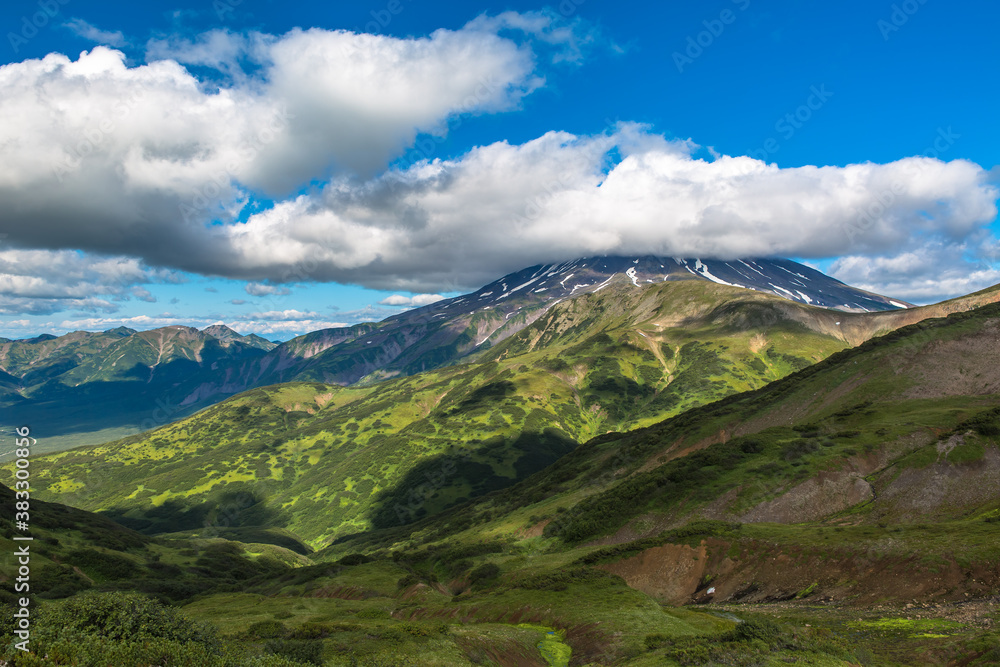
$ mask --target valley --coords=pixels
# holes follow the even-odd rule
[[[15,419],[45,424],[50,437],[44,446],[50,451],[106,441],[173,422],[244,390],[292,381],[320,382],[342,386],[365,385],[470,361],[533,323],[553,306],[602,291],[615,281],[637,287],[691,282],[728,286],[778,296],[796,303],[823,305],[854,313],[905,310],[907,304],[857,290],[805,266],[785,260],[753,259],[738,262],[646,256],[638,258],[594,257],[556,264],[533,266],[503,277],[471,293],[400,313],[382,321],[311,332],[279,344],[254,335],[242,336],[221,323],[199,330],[188,327],[170,326],[143,332],[121,327],[100,333],[74,332],[58,338],[48,335],[21,341],[0,340],[0,427],[13,427]],[[823,332],[850,341],[859,335],[850,331],[844,336],[831,321]]]
[[[460,364],[352,387],[300,381],[252,389],[171,424],[121,440],[39,456],[32,463],[34,494],[46,509],[38,521],[44,575],[39,590],[53,614],[69,605],[121,604],[109,596],[143,592],[220,634],[183,645],[170,634],[157,635],[164,655],[202,655],[200,664],[303,665],[642,665],[783,662],[846,664],[991,664],[998,644],[994,600],[1000,593],[1000,460],[999,289],[932,306],[876,313],[842,313],[709,281],[682,280],[640,287],[623,274],[602,289],[549,307],[529,325]],[[105,626],[80,625],[86,649],[110,656]],[[53,634],[47,645],[70,656],[75,649]],[[140,656],[150,646],[123,644]]]
[[[587,441],[606,433],[630,431],[739,392],[759,388],[877,333],[953,308],[958,310],[1000,296],[995,291],[945,306],[870,314],[837,313],[794,303],[778,297],[703,281],[685,280],[638,288],[621,274],[597,294],[586,294],[553,307],[524,330],[475,356],[473,362],[376,383],[345,387],[313,383],[285,384],[250,391],[150,433],[35,460],[39,496],[104,512],[140,531],[159,533],[198,529],[228,497],[245,494],[255,509],[239,519],[238,525],[252,525],[266,514],[268,525],[289,529],[316,548],[350,533],[409,522],[524,479]]]

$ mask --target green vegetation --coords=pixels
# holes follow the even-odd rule
[[[1000,592],[1000,498],[991,484],[998,466],[1000,398],[981,390],[1000,378],[981,358],[994,353],[1000,305],[922,322],[849,350],[791,319],[776,318],[767,298],[751,298],[744,309],[712,301],[719,285],[661,286],[632,295],[605,291],[556,309],[469,364],[351,388],[301,382],[251,391],[144,436],[34,459],[33,476],[46,498],[71,498],[101,515],[32,499],[39,631],[32,655],[18,655],[4,637],[11,664],[400,665],[570,664],[626,666],[736,664],[995,664],[995,609],[986,602]],[[13,525],[3,519],[0,546],[12,547]],[[668,290],[675,290],[671,313],[659,311]],[[5,518],[12,516],[13,493],[4,489]]]
[[[49,603],[37,611],[30,643],[31,652],[24,652],[14,647],[13,619],[8,613],[3,623],[3,657],[8,664],[24,667],[40,665],[73,665],[81,667],[104,667],[108,665],[163,665],[201,667],[226,667],[240,665],[253,665],[261,667],[294,667],[321,662],[303,660],[266,644],[263,651],[254,646],[223,643],[212,626],[190,620],[174,609],[135,594],[109,593],[84,593],[57,605]]]
[[[801,366],[787,359],[818,360],[844,347],[843,341],[815,332],[787,316],[785,300],[708,283],[689,281],[657,285],[641,291],[615,287],[558,305],[520,333],[481,353],[478,362],[347,389],[317,383],[280,385],[246,392],[189,418],[145,434],[94,447],[81,448],[33,459],[39,496],[97,511],[146,534],[223,532],[237,528],[284,528],[314,548],[365,530],[405,525],[523,480],[574,450],[578,443],[607,432],[634,429],[734,393],[760,386]],[[769,312],[769,317],[732,322],[741,306]],[[684,315],[685,325],[660,323]],[[765,349],[781,348],[768,358]],[[764,354],[764,369],[755,369]]]
[[[214,327],[206,332],[183,326],[171,326],[140,333],[123,327],[99,333],[78,331],[60,337],[44,336],[26,341],[0,341],[0,409],[24,423],[45,424],[46,437],[39,449],[80,445],[80,433],[87,442],[101,433],[113,438],[124,432],[147,429],[182,417],[205,405],[207,401],[183,402],[201,385],[215,380],[220,366],[238,366],[261,358],[276,345],[257,336],[239,336],[224,327]],[[15,427],[5,419],[0,426]],[[213,329],[220,338],[211,335]]]

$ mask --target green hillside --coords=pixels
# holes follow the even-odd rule
[[[996,344],[1000,306],[993,305],[911,326],[852,349],[760,389],[687,412],[653,427],[595,438],[547,469],[514,486],[409,526],[371,532],[340,542],[313,556],[323,561],[357,551],[406,566],[415,585],[442,586],[454,596],[437,604],[459,615],[504,609],[572,617],[569,627],[593,621],[585,602],[606,575],[619,576],[630,588],[664,604],[708,604],[703,608],[740,617],[758,612],[795,627],[796,640],[771,640],[733,650],[722,642],[624,630],[603,634],[607,664],[757,664],[770,659],[811,662],[836,658],[855,664],[994,664],[999,658],[993,599],[1000,591],[1000,351]],[[468,587],[487,565],[504,574],[487,585]],[[591,644],[579,637],[569,643],[576,654],[587,653]]]
[[[284,527],[316,548],[353,533],[407,523],[525,479],[594,436],[642,427],[732,394],[753,389],[816,362],[846,347],[844,328],[855,336],[890,328],[903,317],[916,319],[934,312],[847,314],[812,308],[765,294],[699,281],[668,282],[637,290],[624,279],[599,292],[561,303],[522,331],[466,364],[367,385],[344,387],[308,383],[281,385],[249,391],[187,419],[140,436],[36,459],[35,482],[42,497],[100,511],[149,534],[199,530],[229,498],[240,497],[248,509],[227,520],[234,526]]]
[[[260,533],[260,526],[294,514],[302,496],[286,508],[237,492],[199,514],[199,529],[151,539],[77,510],[75,521],[103,526],[134,541],[114,547],[142,573],[154,571],[152,552],[174,565],[175,580],[196,584],[207,576],[204,593],[189,596],[150,592],[182,606],[183,623],[209,622],[218,644],[199,639],[185,649],[210,651],[195,664],[239,664],[238,651],[295,665],[606,665],[811,664],[815,665],[994,664],[999,658],[994,599],[1000,588],[1000,347],[1000,304],[975,310],[921,322],[841,352],[756,390],[734,395],[626,433],[602,433],[523,481],[405,524],[362,530],[312,554],[251,543],[283,537],[294,548],[293,535]],[[298,384],[253,391],[152,434],[176,433],[177,443],[226,438],[222,419],[238,419],[249,432],[312,419],[372,402],[391,382],[357,390]],[[519,351],[494,349],[479,366],[456,367],[423,390],[412,377],[407,408],[414,414],[472,414],[462,428],[480,427],[508,406],[508,394],[476,380],[487,366],[500,373],[527,355],[554,355],[575,369],[573,334],[546,343],[544,328],[574,322],[568,318],[540,324]],[[96,480],[96,490],[113,489],[129,467],[151,465],[146,475],[186,471],[150,438],[105,448],[109,474]],[[101,580],[81,554],[109,536],[81,531],[73,550],[57,552],[64,572],[79,566],[96,590],[131,589],[152,575],[133,576],[131,583]],[[114,604],[115,598],[77,596],[45,603],[54,622],[79,608]],[[90,449],[50,457],[36,475],[95,463]],[[79,630],[94,651],[112,651],[104,624]],[[324,471],[322,448],[300,450],[300,469]],[[169,497],[144,519],[170,522]],[[517,396],[527,396],[520,381],[524,368],[510,377]],[[635,349],[623,343],[609,349],[629,360]],[[379,444],[370,439],[352,454],[358,458]],[[333,503],[310,511],[335,517]],[[211,472],[197,449],[189,457]],[[285,555],[262,561],[263,548]],[[306,436],[276,444],[280,452]],[[237,445],[217,450],[236,457]],[[615,321],[610,305],[602,321]],[[220,572],[245,572],[239,580]],[[388,425],[389,413],[374,411]]]
[[[102,511],[139,530],[152,533],[199,529],[222,499],[243,493],[254,510],[241,512],[238,524],[285,527],[316,547],[344,535],[414,520],[527,477],[598,434],[648,424],[733,393],[760,386],[844,348],[844,342],[813,330],[785,315],[785,309],[814,310],[772,297],[703,282],[688,281],[654,286],[641,291],[615,287],[562,304],[503,345],[485,352],[478,362],[359,387],[300,384],[281,385],[249,391],[187,419],[140,436],[36,459],[34,478],[42,497]],[[719,305],[732,302],[734,295],[748,314],[738,324],[714,314]],[[684,321],[664,324],[666,318],[682,317]]]
[[[0,427],[6,428],[27,423],[42,425],[48,437],[42,448],[66,448],[93,434],[118,437],[125,433],[148,429],[177,419],[206,404],[191,394],[203,383],[218,377],[221,369],[258,359],[276,345],[254,336],[241,336],[222,326],[208,328],[220,337],[188,327],[172,326],[141,332],[122,327],[101,333],[75,332],[59,337],[45,336],[23,341],[10,341],[0,344]]]

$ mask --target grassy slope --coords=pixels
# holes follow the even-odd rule
[[[495,497],[496,508],[509,509],[558,492],[589,498],[563,530],[576,539],[597,537],[648,511],[669,512],[683,518],[710,504],[713,513],[740,513],[793,488],[796,484],[851,462],[860,468],[865,455],[871,456],[869,478],[887,483],[897,468],[924,467],[937,462],[959,465],[979,462],[996,443],[994,435],[969,433],[962,448],[946,457],[937,448],[943,437],[967,431],[969,420],[995,420],[997,372],[992,365],[996,352],[992,338],[999,306],[993,305],[975,311],[916,325],[834,356],[799,373],[758,390],[691,411],[650,428],[598,438],[525,483]],[[964,516],[961,498],[956,498],[950,516]],[[615,505],[629,493],[634,492],[634,500]],[[755,479],[767,479],[762,485],[746,481]],[[724,505],[715,502],[725,495]]]
[[[844,347],[844,342],[811,330],[783,315],[784,300],[691,280],[637,291],[621,286],[559,306],[502,347],[484,352],[481,361],[363,387],[342,388],[315,384],[281,385],[247,392],[185,420],[142,435],[95,447],[77,449],[36,459],[34,479],[42,496],[130,517],[132,526],[150,533],[197,529],[236,497],[245,495],[236,524],[258,521],[289,528],[314,545],[367,528],[413,520],[526,477],[597,434],[647,424],[732,393],[760,386]],[[735,294],[751,296],[758,320],[740,323],[705,317]]]
[[[280,642],[317,641],[326,665],[382,665],[546,664],[532,650],[550,629],[561,632],[574,665],[767,664],[988,664],[998,637],[973,621],[953,614],[966,592],[981,598],[1000,592],[997,494],[952,496],[920,506],[919,516],[891,490],[909,474],[970,480],[987,470],[997,444],[1000,307],[995,306],[945,321],[930,321],[847,351],[760,390],[730,398],[631,433],[602,435],[520,484],[413,524],[358,535],[310,557],[320,563],[241,583],[240,592],[214,592],[185,606],[186,614],[215,623],[242,642],[253,626]],[[878,497],[801,523],[698,522],[661,532],[703,514],[728,519],[786,496],[814,477],[848,469],[872,483]],[[704,601],[708,585],[718,588],[717,598],[743,604],[682,609],[661,606],[659,590],[647,590],[626,566],[638,560],[676,568],[653,580],[677,579],[678,566],[697,567],[693,594]],[[319,386],[290,385],[272,388],[273,421],[316,404],[317,415],[373,398],[375,388],[342,390],[315,402]],[[475,413],[479,402],[503,402],[497,394],[465,390],[461,411]],[[884,605],[918,596],[939,602],[939,607],[910,611]],[[901,587],[937,577],[952,588],[940,593]],[[733,625],[732,618],[754,620],[761,612],[781,622],[777,629],[760,622]],[[681,557],[657,563],[659,545],[673,545]],[[255,510],[236,497],[223,515]],[[796,607],[759,604],[784,597],[802,598]],[[815,605],[826,598],[866,608]],[[546,352],[538,344],[510,358]],[[420,396],[415,392],[410,409],[420,411]],[[239,419],[261,418],[251,407]],[[812,512],[808,503],[792,510]]]
[[[64,446],[80,433],[85,441],[104,429],[119,432],[150,428],[191,413],[196,404],[181,403],[200,383],[218,377],[217,368],[253,361],[266,354],[256,341],[232,340],[222,342],[198,330],[186,327],[172,326],[126,335],[117,330],[103,333],[76,332],[60,337],[33,343],[18,341],[0,344],[0,366],[16,378],[0,396],[0,428],[27,423],[41,425]]]
[[[762,609],[798,626],[800,637],[812,636],[833,655],[870,664],[940,664],[963,657],[971,664],[988,664],[997,636],[982,633],[989,615],[964,619],[957,610],[969,600],[1000,594],[1000,497],[987,481],[1000,441],[1000,352],[994,343],[1000,326],[1000,305],[945,319],[929,321],[843,353],[763,389],[700,408],[648,429],[598,438],[523,483],[412,526],[357,536],[316,555],[320,560],[358,549],[408,566],[419,582],[445,581],[450,592],[461,591],[478,564],[493,562],[505,572],[502,582],[458,597],[469,608],[512,607],[513,601],[568,612],[591,587],[595,567],[623,576],[632,587],[663,601],[662,581],[684,577],[685,567],[697,574],[680,600],[740,601],[739,615]],[[852,470],[874,487],[876,496],[843,509],[832,505],[805,523],[728,523],[704,520],[662,532],[701,515],[732,518],[839,470]],[[636,654],[635,664],[666,664],[688,649],[682,640],[643,640],[652,649],[646,658],[635,647],[640,637],[628,634],[614,642],[617,660]],[[924,481],[955,480],[948,493],[928,493],[916,508],[890,492],[895,481],[919,473]],[[796,612],[754,605],[784,599],[856,605],[871,611],[802,606]],[[521,581],[531,590],[565,587],[559,602],[529,592],[508,598]],[[921,602],[930,611],[908,612],[899,608],[907,601]]]
[[[187,540],[164,540],[142,535],[102,516],[60,504],[31,499],[31,542],[14,542],[13,537],[26,535],[13,526],[15,493],[0,484],[0,505],[4,514],[0,526],[0,546],[8,555],[27,544],[31,554],[30,595],[35,599],[59,599],[89,589],[117,590],[124,589],[138,590],[168,601],[180,601],[215,590],[239,590],[244,582],[257,578],[265,580],[288,567],[310,563],[309,559],[290,549],[247,541],[241,542],[214,536],[195,542]],[[17,563],[14,558],[5,558],[0,569],[0,580],[11,582],[16,575]],[[9,603],[16,598],[9,582],[0,594],[0,602]],[[288,545],[306,552],[304,545],[288,540]]]
[[[838,329],[849,328],[852,336],[884,329],[901,321],[898,313],[851,315],[811,308],[766,295],[699,281],[666,283],[638,290],[624,280],[603,290],[556,306],[530,326],[471,363],[361,387],[342,388],[316,384],[283,385],[250,391],[153,433],[37,459],[35,479],[43,496],[106,512],[145,532],[193,531],[216,519],[221,507],[238,507],[225,518],[234,525],[270,525],[288,528],[314,546],[366,529],[406,523],[527,477],[582,442],[609,431],[628,431],[737,392],[753,389],[825,357],[847,345]]]

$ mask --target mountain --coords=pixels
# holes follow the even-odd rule
[[[592,257],[559,264],[534,266],[508,275],[471,293],[398,314],[378,323],[318,331],[286,342],[264,358],[232,366],[181,400],[182,405],[202,405],[249,388],[290,381],[315,381],[344,385],[372,382],[434,369],[469,358],[525,328],[555,304],[604,289],[617,276],[637,287],[668,282],[695,280],[745,288],[804,303],[851,312],[873,312],[906,308],[911,305],[855,289],[796,262],[774,259],[751,259],[739,261],[689,260],[648,256],[639,258]]]
[[[289,529],[315,548],[351,533],[422,517],[524,479],[590,439],[612,431],[629,431],[742,391],[754,389],[809,366],[852,344],[947,309],[1000,298],[998,289],[945,305],[878,313],[837,313],[766,294],[700,280],[669,281],[638,287],[622,274],[599,291],[556,304],[529,326],[469,363],[362,386],[344,387],[316,383],[278,385],[250,391],[176,423],[120,441],[35,459],[33,478],[42,497],[104,511],[140,531],[158,533],[196,529],[222,494],[241,490],[267,511],[268,525]],[[240,524],[252,525],[260,516],[244,515]],[[115,484],[97,484],[101,476],[115,479]]]
[[[648,256],[639,258],[598,257],[533,267],[506,276],[473,293],[401,313],[382,321],[309,333],[278,345],[253,334],[244,336],[219,323],[200,331],[186,327],[165,327],[141,333],[121,326],[101,333],[76,332],[58,337],[47,335],[0,345],[0,427],[29,422],[46,424],[49,435],[44,446],[51,450],[104,441],[182,417],[243,390],[290,381],[313,381],[342,385],[364,384],[438,368],[474,357],[530,325],[556,304],[603,290],[615,280],[624,281],[634,287],[694,281],[739,287],[804,303],[856,312],[900,309],[909,305],[858,290],[789,260],[755,259],[736,261],[686,260]]]
[[[741,345],[764,363],[773,337],[786,336],[802,345],[843,340],[813,331],[851,320],[854,331],[874,330],[903,315],[919,318],[934,310],[838,315],[759,293],[694,280],[634,289],[631,281],[613,281],[599,293],[559,305],[479,362],[364,387],[293,384],[254,390],[152,433],[110,445],[36,458],[31,468],[39,489],[85,502],[96,493],[104,510],[146,496],[148,525],[178,518],[177,500],[197,499],[209,483],[225,493],[184,508],[194,520],[178,534],[150,538],[117,529],[149,547],[108,548],[63,527],[76,549],[55,552],[62,569],[79,568],[100,588],[140,586],[121,579],[102,580],[89,549],[130,561],[139,577],[205,587],[194,599],[178,588],[184,616],[217,625],[229,651],[241,644],[287,656],[313,656],[297,664],[533,665],[884,664],[995,665],[1000,637],[994,628],[995,597],[1000,589],[1000,347],[1000,304],[994,303],[901,327],[766,384],[625,432],[600,432],[520,482],[438,510],[341,535],[323,550],[287,560],[283,569],[258,556],[267,546],[215,541],[220,531],[266,531],[270,524],[308,529],[345,519],[337,508],[374,495],[378,481],[405,478],[391,504],[412,512],[487,472],[480,464],[491,456],[497,469],[517,468],[509,447],[485,446],[479,459],[438,458],[421,468],[434,434],[454,443],[449,420],[464,419],[464,429],[517,419],[514,407],[571,403],[534,374],[536,362],[565,361],[545,372],[575,388],[586,416],[591,384],[621,378],[643,379],[640,340],[703,341],[719,364],[738,367]],[[383,448],[376,432],[399,427],[403,410],[435,417]],[[81,605],[112,605],[120,598],[76,598],[51,605],[73,624]],[[340,477],[327,459],[356,463],[369,475]],[[115,641],[90,627],[87,646],[108,651]],[[610,356],[619,366],[590,376],[598,360]],[[717,367],[703,349],[692,370]],[[633,395],[613,407],[628,422]],[[770,342],[753,352],[748,344],[765,332]],[[997,289],[972,299],[995,300]],[[315,473],[314,484],[293,486]],[[404,447],[398,460],[383,457]],[[691,328],[662,327],[669,320]]]
[[[280,345],[254,334],[242,335],[223,324],[215,324],[201,330],[203,334],[213,337],[224,345],[232,344],[234,342],[261,349],[265,351],[269,351]]]
[[[410,591],[424,591],[419,612],[398,604],[400,618],[428,618],[442,613],[484,621],[505,607],[563,627],[575,660],[614,664],[761,664],[787,650],[786,662],[827,653],[851,664],[995,664],[1000,637],[989,621],[1000,579],[1000,347],[1000,303],[912,325],[844,351],[764,387],[699,407],[647,428],[598,436],[525,481],[420,521],[348,537],[313,556],[330,561],[352,552],[389,560],[412,572]],[[608,597],[614,586],[601,577],[610,576],[661,604],[694,604],[741,620],[756,611],[795,627],[795,640],[778,641],[776,627],[757,649],[731,646],[709,633],[684,641],[670,631],[648,632],[640,648],[619,628],[628,607]],[[807,642],[821,638],[831,643],[810,650]],[[603,616],[590,607],[601,599],[607,607]],[[495,578],[476,584],[485,567]],[[594,629],[601,637],[585,636],[584,628]]]
[[[610,256],[585,258],[565,263],[535,266],[504,277],[471,294],[439,302],[423,310],[434,311],[435,315],[473,312],[487,308],[502,308],[507,314],[534,302],[554,302],[601,289],[611,277],[620,274],[627,276],[635,286],[685,279],[703,280],[768,293],[802,303],[851,312],[870,312],[912,307],[907,303],[873,294],[851,287],[820,272],[790,260],[753,258],[731,261],[670,258],[657,256],[629,257]],[[515,305],[511,308],[505,307],[512,301]]]
[[[225,328],[211,328],[218,336],[189,327],[171,326],[142,332],[121,327],[100,333],[78,331],[58,337],[44,336],[0,344],[0,425],[8,427],[25,423],[44,424],[47,436],[44,447],[66,446],[58,436],[71,435],[67,440],[79,444],[79,433],[95,432],[106,440],[140,428],[148,428],[182,416],[186,408],[173,398],[178,395],[186,396],[197,386],[232,364],[261,356],[276,346],[255,336],[241,336]]]

